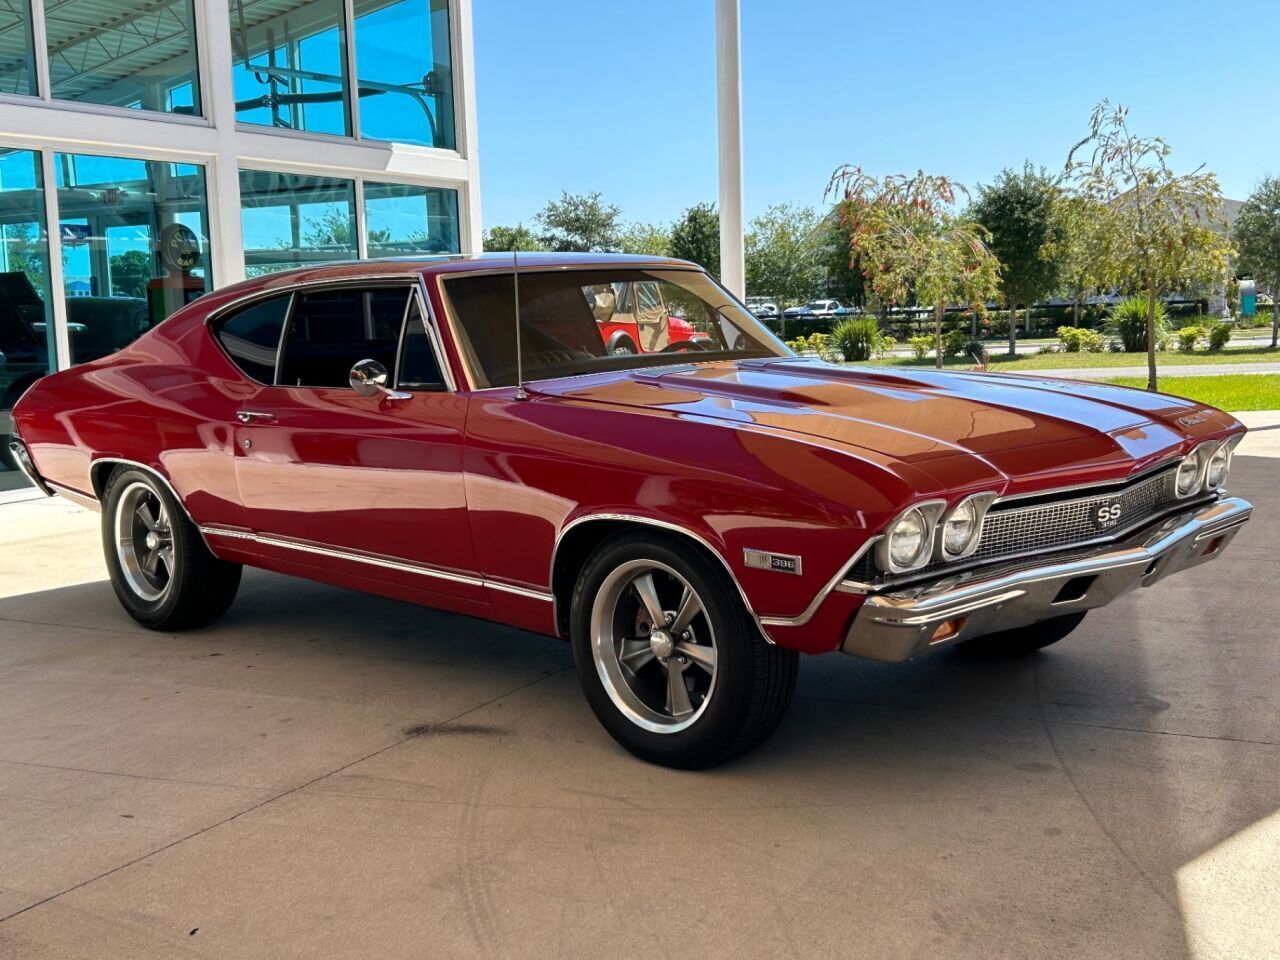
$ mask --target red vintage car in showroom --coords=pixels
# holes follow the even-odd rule
[[[1090,610],[1219,554],[1250,516],[1251,505],[1225,492],[1233,450],[1245,431],[1231,416],[1196,402],[1112,386],[1010,375],[830,365],[796,357],[700,268],[679,261],[588,255],[521,256],[492,255],[324,266],[254,280],[204,296],[117,353],[41,379],[16,405],[13,454],[38,487],[99,509],[112,586],[126,610],[144,625],[167,631],[209,623],[233,602],[243,565],[263,567],[567,638],[589,703],[604,726],[624,747],[652,762],[697,769],[751,749],[774,730],[792,698],[799,654],[832,651],[895,662],[954,645],[1008,654],[1032,651],[1065,637]],[[592,289],[650,282],[708,337],[665,352],[615,354],[602,339]]]

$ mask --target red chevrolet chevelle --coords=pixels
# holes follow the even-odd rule
[[[955,644],[1002,653],[1029,652],[1065,637],[1089,610],[1218,554],[1248,519],[1252,507],[1223,489],[1242,426],[1227,414],[1187,400],[1095,384],[999,375],[835,366],[796,357],[698,267],[652,258],[505,255],[344,264],[264,277],[203,297],[116,354],[42,379],[16,404],[13,455],[40,488],[101,509],[105,555],[119,601],[138,622],[165,631],[209,623],[231,604],[245,564],[364,590],[568,638],[589,703],[612,736],[643,759],[680,767],[707,767],[758,745],[778,724],[794,691],[798,654],[834,651],[896,661]],[[700,334],[696,340],[654,336],[657,352],[616,353],[603,341],[593,290],[647,284]]]

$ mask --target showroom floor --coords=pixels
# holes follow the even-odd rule
[[[249,574],[233,611],[215,627],[183,635],[149,634],[124,617],[103,577],[94,516],[54,500],[0,506],[0,957],[338,957],[803,956],[1235,958],[1280,955],[1280,626],[1280,460],[1239,455],[1232,489],[1256,502],[1255,519],[1221,560],[1096,612],[1061,645],[1023,662],[976,662],[949,653],[908,665],[871,664],[833,655],[804,662],[795,707],[774,739],[752,755],[713,773],[677,773],[642,764],[619,750],[597,725],[577,690],[567,646],[555,640],[263,573]]]

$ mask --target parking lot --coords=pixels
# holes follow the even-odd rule
[[[1224,558],[1091,614],[1078,633],[1040,655],[1017,662],[976,661],[952,653],[898,666],[830,656],[804,662],[795,705],[776,736],[751,756],[706,774],[648,767],[621,751],[598,726],[577,689],[567,644],[492,625],[264,573],[249,573],[231,614],[209,629],[178,635],[151,634],[126,619],[104,578],[94,516],[54,500],[0,507],[0,957],[440,957],[887,956],[1239,958],[1280,955],[1280,562],[1279,430],[1251,437],[1236,460],[1232,490],[1256,503],[1255,517]]]

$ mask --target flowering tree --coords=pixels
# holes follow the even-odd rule
[[[1200,167],[1188,174],[1175,174],[1168,162],[1170,148],[1162,138],[1133,137],[1127,126],[1127,110],[1103,100],[1093,109],[1089,134],[1069,151],[1065,172],[1077,195],[1094,204],[1103,214],[1095,226],[1100,232],[1097,242],[1106,250],[1110,272],[1119,280],[1143,292],[1147,300],[1148,390],[1157,389],[1155,325],[1158,299],[1175,289],[1201,282],[1225,282],[1229,260],[1233,251],[1221,213],[1223,200],[1216,176]]]
[[[942,367],[942,322],[947,303],[958,302],[977,307],[999,293],[999,262],[987,247],[988,233],[983,227],[956,208],[956,193],[963,190],[946,177],[927,175],[922,171],[913,176],[895,175],[877,178],[847,164],[834,172],[826,192],[837,197],[836,210],[850,237],[850,263],[858,263],[870,288],[885,306],[903,303],[914,290],[917,302],[934,305],[936,366]]]

